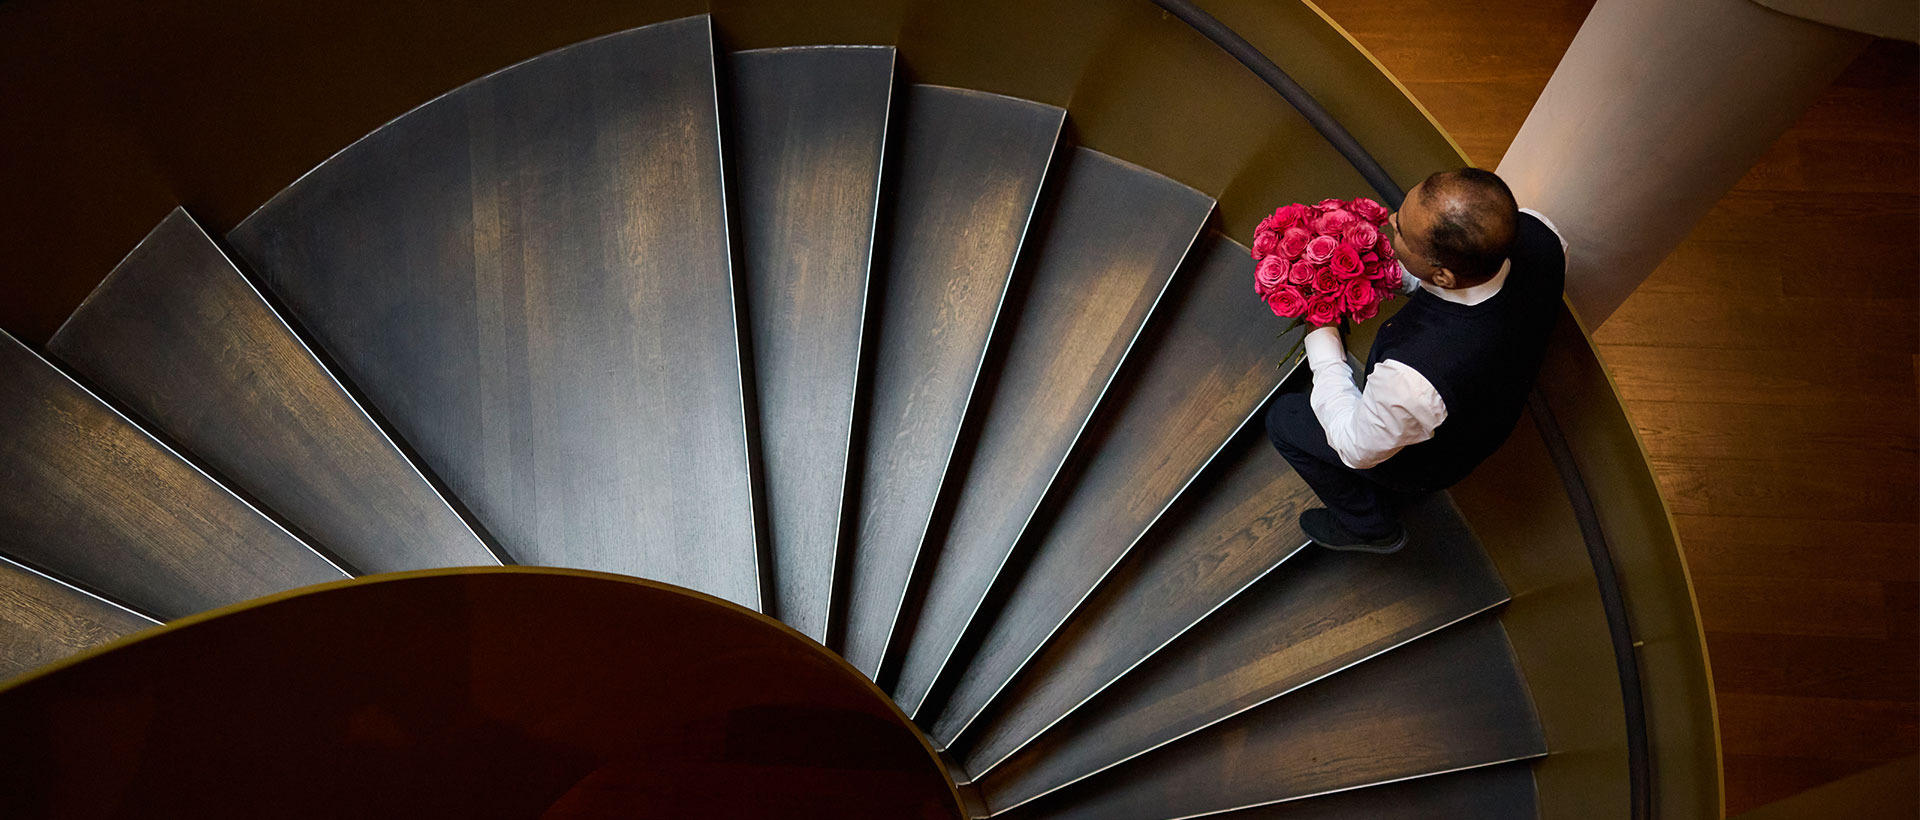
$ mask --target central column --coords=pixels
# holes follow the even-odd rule
[[[1598,0],[1498,168],[1520,202],[1550,216],[1570,243],[1567,291],[1574,308],[1591,328],[1602,323],[1686,236],[1690,230],[1872,38],[1773,11],[1746,0]]]

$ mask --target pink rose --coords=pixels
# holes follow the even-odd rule
[[[1297,227],[1288,227],[1278,240],[1277,249],[1280,254],[1290,260],[1300,258],[1310,242],[1312,237],[1305,229]]]
[[[1394,259],[1395,253],[1391,239],[1382,233],[1375,245],[1375,252],[1385,259]]]
[[[1373,225],[1364,221],[1356,221],[1345,228],[1342,234],[1342,241],[1352,246],[1357,250],[1371,250],[1378,240],[1380,235],[1378,229]]]
[[[1298,318],[1306,311],[1307,301],[1297,289],[1289,286],[1277,287],[1267,295],[1267,303],[1272,311],[1278,316],[1289,318]]]
[[[1360,219],[1377,226],[1384,223],[1390,215],[1390,211],[1380,203],[1371,199],[1362,197],[1353,200],[1347,204],[1347,209]]]
[[[1317,265],[1325,264],[1329,262],[1338,244],[1337,240],[1330,236],[1323,235],[1314,237],[1308,241],[1300,257]]]
[[[1346,201],[1335,198],[1327,198],[1315,204],[1314,208],[1324,213],[1325,212],[1338,209],[1344,209],[1347,205]]]
[[[1278,223],[1281,227],[1304,227],[1313,216],[1312,211],[1308,206],[1297,203],[1293,203],[1282,207],[1276,210],[1275,216]]]
[[[1312,284],[1316,293],[1338,296],[1343,288],[1343,282],[1331,268],[1323,267],[1317,270]]]
[[[1255,231],[1271,231],[1277,233],[1287,227],[1293,226],[1298,220],[1296,209],[1302,206],[1290,205],[1276,208],[1274,212],[1261,220]]]
[[[1341,242],[1335,250],[1328,264],[1330,270],[1340,278],[1346,280],[1359,278],[1363,271],[1363,265],[1358,252],[1351,246]]]
[[[1358,322],[1368,320],[1375,317],[1378,313],[1380,308],[1380,303],[1376,302],[1360,307],[1352,311],[1350,315],[1354,321]]]
[[[1296,203],[1280,207],[1259,223],[1256,230],[1266,230],[1278,233],[1289,227],[1305,227],[1311,220],[1314,214],[1309,206]]]
[[[1313,281],[1320,268],[1304,260],[1300,260],[1292,263],[1288,271],[1287,278],[1290,283],[1302,285],[1310,285]]]
[[[1323,215],[1314,223],[1314,231],[1339,237],[1346,228],[1358,222],[1357,217],[1344,210],[1332,210]]]
[[[1342,295],[1343,307],[1349,312],[1354,312],[1362,307],[1379,302],[1379,293],[1373,283],[1362,279],[1355,279],[1347,282]]]
[[[1277,232],[1270,230],[1258,230],[1250,249],[1252,258],[1257,261],[1273,253],[1279,245],[1279,238]]]
[[[1308,301],[1305,318],[1308,323],[1317,326],[1324,326],[1333,324],[1338,320],[1340,311],[1340,303],[1337,297],[1329,295],[1319,295]]]
[[[1267,256],[1259,261],[1255,269],[1256,294],[1265,295],[1284,282],[1288,271],[1288,263],[1276,256]]]

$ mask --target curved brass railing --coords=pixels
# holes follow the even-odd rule
[[[1612,649],[1620,684],[1627,743],[1630,818],[1640,820],[1653,816],[1648,732],[1644,693],[1631,620],[1627,613],[1616,566],[1590,490],[1571,451],[1564,429],[1560,426],[1544,396],[1536,389],[1529,397],[1528,410],[1555,467],[1572,508],[1591,562],[1612,641]]]
[[[1156,4],[1198,31],[1240,62],[1274,90],[1299,113],[1356,169],[1388,207],[1398,209],[1404,199],[1404,191],[1360,142],[1309,93],[1271,59],[1238,34],[1188,0],[1152,0]]]

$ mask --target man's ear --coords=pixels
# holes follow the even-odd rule
[[[1444,289],[1454,289],[1458,284],[1458,279],[1451,271],[1444,267],[1436,266],[1430,278],[1433,284]]]

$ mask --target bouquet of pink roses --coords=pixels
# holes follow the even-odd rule
[[[1289,332],[1303,323],[1318,327],[1349,320],[1359,322],[1376,316],[1382,304],[1399,294],[1403,279],[1389,239],[1382,231],[1390,212],[1381,203],[1363,197],[1351,200],[1327,199],[1313,205],[1292,204],[1281,207],[1258,224],[1251,250],[1255,265],[1255,291],[1277,315],[1295,320],[1285,329]]]

